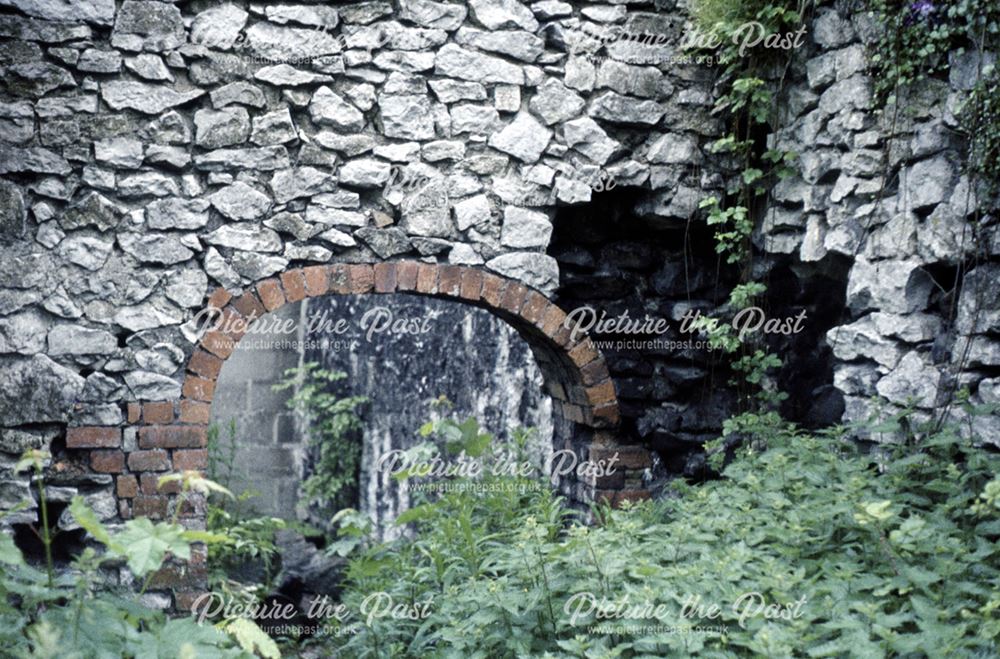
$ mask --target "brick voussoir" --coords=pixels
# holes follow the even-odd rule
[[[463,268],[459,266],[449,265],[439,267],[438,295],[452,297],[460,297],[461,283]]]
[[[328,267],[329,292],[340,295],[348,294],[351,292],[350,283],[350,272],[348,264],[333,264]]]
[[[374,286],[374,272],[371,264],[353,264],[349,266],[350,294],[365,294],[371,292]]]
[[[223,359],[204,350],[196,350],[192,356],[188,364],[187,370],[192,373],[213,380],[217,379],[224,363]]]
[[[376,263],[373,270],[374,286],[375,293],[392,293],[396,291],[397,287],[397,263],[386,262],[388,263]]]
[[[280,278],[287,302],[297,302],[305,299],[306,295],[304,276],[301,269],[293,269],[280,274]]]
[[[435,265],[424,264],[420,264],[418,268],[417,277],[416,291],[422,293],[432,295],[437,293],[438,285],[439,267]]]
[[[257,293],[264,307],[268,311],[274,311],[282,307],[286,301],[284,291],[278,278],[268,278],[257,283],[256,288]]]
[[[216,381],[190,375],[185,379],[182,389],[182,394],[185,398],[207,402],[211,402],[214,396],[215,382]]]
[[[324,265],[308,266],[302,270],[303,274],[305,290],[308,297],[315,297],[324,295],[328,292],[330,287],[328,267]]]
[[[472,268],[465,268],[462,273],[461,280],[461,284],[459,296],[463,299],[472,302],[478,302],[480,298],[483,282],[483,276],[481,272]]]
[[[403,261],[398,264],[397,269],[397,290],[402,291],[412,291],[416,290],[417,284],[417,279],[420,263],[413,261]]]

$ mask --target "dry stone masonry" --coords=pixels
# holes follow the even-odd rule
[[[195,316],[207,307],[221,308],[227,318],[251,319],[307,296],[404,292],[443,297],[486,308],[513,325],[532,346],[555,404],[557,440],[592,460],[620,450],[625,470],[600,482],[563,482],[564,493],[577,500],[647,498],[652,447],[667,462],[711,434],[731,402],[722,389],[696,402],[689,396],[710,369],[666,355],[606,360],[586,336],[573,342],[561,322],[568,307],[626,297],[648,313],[676,319],[699,286],[706,312],[721,301],[706,291],[715,265],[707,255],[695,272],[681,275],[685,229],[697,226],[699,199],[724,187],[726,170],[705,147],[723,131],[712,109],[714,71],[686,59],[677,48],[686,17],[671,1],[611,0],[606,3],[400,0],[343,4],[133,0],[0,0],[0,251],[0,502],[29,504],[3,522],[23,525],[38,516],[27,479],[11,474],[14,457],[28,447],[50,447],[56,505],[79,491],[106,521],[171,513],[175,500],[154,483],[165,471],[205,467],[205,434],[215,381],[240,332],[201,332]],[[863,43],[873,33],[861,15],[826,7],[812,20],[787,91],[788,124],[773,140],[800,153],[798,176],[780,184],[757,238],[767,267],[794,284],[794,299],[819,281],[832,287],[829,300],[845,299],[805,353],[833,349],[825,391],[845,398],[847,419],[861,418],[875,393],[898,405],[915,393],[920,408],[932,410],[946,381],[960,381],[982,402],[1000,402],[996,238],[987,250],[995,262],[964,271],[968,186],[956,165],[960,145],[949,137],[954,95],[966,87],[973,63],[958,59],[950,80],[906,121],[907,140],[892,152],[887,200],[874,201],[886,181],[880,156],[885,137],[872,109]],[[151,584],[183,604],[204,577],[204,555],[195,556],[187,574],[168,568]],[[591,229],[613,215],[632,227],[634,243],[610,248]],[[596,180],[618,185],[617,207],[601,206]],[[204,503],[195,501],[182,515],[192,526],[204,522]],[[958,270],[962,285],[942,295],[941,283]],[[959,310],[952,327],[944,320],[949,293]],[[604,39],[619,30],[655,39]],[[636,225],[660,232],[645,244]],[[984,437],[998,441],[1000,428],[988,425]]]

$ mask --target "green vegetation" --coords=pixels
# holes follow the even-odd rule
[[[774,657],[995,656],[1000,650],[1000,458],[976,448],[950,430],[933,432],[920,427],[907,443],[889,447],[877,465],[839,430],[813,436],[778,428],[766,443],[742,448],[721,479],[698,486],[679,486],[677,497],[618,510],[596,509],[601,524],[581,525],[549,488],[471,489],[421,505],[401,521],[414,524],[414,537],[359,549],[350,564],[344,602],[354,613],[347,635],[313,641],[340,657],[546,657],[761,656]],[[388,593],[399,614],[366,616],[366,599],[376,592]],[[467,424],[460,441],[473,445],[482,437],[475,424]],[[901,432],[913,420],[902,414],[883,429]],[[667,632],[668,626],[707,628],[707,633]],[[603,619],[590,603],[608,601]],[[720,607],[716,618],[706,617],[712,604]],[[642,616],[661,605],[660,616]],[[498,484],[487,475],[481,483]]]

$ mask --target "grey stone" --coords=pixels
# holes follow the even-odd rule
[[[180,239],[172,235],[163,233],[119,233],[118,242],[124,252],[132,256],[140,262],[170,265],[185,261],[192,257],[194,252],[183,244]]]
[[[310,204],[306,211],[306,220],[311,223],[326,225],[357,226],[356,227],[364,226],[367,222],[365,214],[358,212],[331,207],[319,204]]]
[[[406,143],[389,144],[376,147],[373,150],[374,155],[380,158],[395,162],[411,162],[419,159],[420,155],[420,144],[416,142],[404,142]]]
[[[341,168],[338,174],[340,182],[345,185],[370,188],[383,186],[388,180],[390,173],[390,165],[380,160],[367,158],[348,161]]]
[[[224,225],[203,238],[208,244],[255,252],[282,252],[282,242],[279,235],[272,230],[253,224],[239,224],[235,225]]]
[[[0,240],[20,237],[24,234],[27,212],[22,193],[19,187],[8,181],[0,179]]]
[[[430,80],[428,83],[440,102],[445,103],[452,103],[462,100],[470,100],[477,101],[486,99],[487,95],[485,87],[479,83],[446,79],[440,79],[436,80]]]
[[[269,21],[279,24],[294,23],[306,26],[332,28],[337,26],[339,19],[336,9],[331,7],[298,5],[279,5],[265,7],[265,15]]]
[[[554,258],[545,254],[529,252],[515,252],[495,257],[486,262],[486,267],[502,275],[522,282],[543,292],[548,292],[555,289],[558,284],[558,264]]]
[[[158,197],[173,196],[178,196],[180,192],[176,179],[157,172],[149,171],[123,177],[118,180],[117,191],[119,197],[131,197],[154,196]]]
[[[239,104],[257,108],[263,108],[266,102],[263,92],[260,88],[246,81],[235,81],[211,91],[210,95],[213,107],[219,109],[232,104]],[[278,67],[266,67],[260,71],[268,69]]]
[[[200,307],[207,291],[208,279],[204,272],[199,269],[191,268],[176,270],[168,275],[166,285],[164,290],[167,298],[183,308]]]
[[[329,87],[323,86],[318,89],[313,96],[309,106],[310,115],[316,124],[331,125],[341,130],[350,131],[360,131],[364,126],[364,116],[360,111],[341,96],[333,91]]]
[[[173,145],[186,145],[191,143],[191,130],[186,120],[177,111],[170,111],[155,120],[151,121],[148,128],[151,139],[158,143]]]
[[[302,197],[309,197],[324,192],[336,190],[336,180],[332,175],[312,167],[301,167],[276,171],[272,178],[270,185],[275,201],[280,204]]]
[[[484,229],[492,222],[492,212],[488,197],[484,193],[454,204],[454,209],[456,225],[461,232],[473,227]]]
[[[76,40],[90,39],[93,35],[91,28],[85,25],[41,21],[10,15],[1,15],[0,20],[0,36],[32,41],[39,41],[47,43],[57,43]],[[5,3],[18,2],[23,0],[4,0]]]
[[[101,85],[101,94],[106,103],[114,110],[131,109],[150,115],[158,115],[171,108],[182,105],[202,96],[205,92],[201,90],[191,90],[183,92],[179,92],[167,87],[132,81],[115,80],[106,82]]]
[[[83,315],[83,311],[79,307],[69,296],[63,287],[61,287],[43,301],[42,307],[54,315],[65,318],[74,319],[79,318]]]
[[[650,145],[647,158],[650,163],[659,164],[699,164],[703,161],[697,138],[693,136],[667,133]]]
[[[107,331],[82,327],[74,325],[58,325],[48,332],[48,355],[106,355],[114,353],[118,347],[116,337]]]
[[[434,67],[435,58],[434,53],[391,50],[393,51],[384,51],[375,56],[374,61],[375,66],[381,69],[398,72],[415,73],[429,71]]]
[[[369,135],[351,135],[347,136],[332,132],[326,131],[322,131],[312,136],[316,143],[325,148],[339,152],[349,157],[353,157],[372,150],[376,143],[373,137]]]
[[[282,257],[259,254],[254,252],[244,252],[240,251],[233,254],[232,261],[232,267],[234,271],[247,280],[256,281],[286,270],[288,265],[288,260]]]
[[[906,193],[906,200],[912,209],[917,210],[938,204],[948,198],[954,186],[954,182],[958,173],[957,166],[945,156],[941,155],[936,157],[918,162],[907,170],[905,175],[904,186]]]
[[[158,373],[143,371],[133,371],[126,374],[124,378],[127,386],[135,399],[155,401],[172,400],[178,399],[181,394],[181,384],[172,378]]]
[[[573,8],[571,4],[557,0],[542,0],[542,1],[531,4],[531,10],[538,19],[545,20],[570,16],[573,14]]]
[[[520,112],[514,120],[501,131],[490,138],[488,142],[491,147],[509,154],[525,162],[531,163],[537,162],[547,146],[552,136],[552,131],[544,127],[532,116],[526,112]]]
[[[120,307],[114,315],[114,322],[124,328],[134,332],[179,324],[183,321],[176,309],[170,308],[165,309],[152,302],[148,302],[138,305]]]
[[[583,117],[565,123],[563,127],[563,136],[567,145],[583,154],[599,165],[607,163],[614,154],[621,148],[621,144],[608,136],[606,132],[592,119],[588,117]]]
[[[869,77],[859,74],[837,82],[830,86],[820,97],[818,104],[818,111],[826,115],[834,115],[846,109],[866,110],[870,108],[872,100],[872,85]]]
[[[393,12],[393,5],[389,2],[377,0],[371,0],[366,2],[346,4],[339,7],[339,17],[344,23],[351,24],[368,24],[383,16],[391,15]]]
[[[421,150],[421,154],[424,160],[428,162],[437,162],[445,160],[450,160],[459,161],[463,159],[466,151],[464,142],[456,140],[438,140],[440,141],[431,142],[424,144]]]
[[[91,271],[99,270],[107,260],[113,248],[114,241],[106,239],[84,232],[77,232],[66,237],[58,246],[58,253],[64,259]]]
[[[624,95],[645,98],[657,98],[666,95],[670,87],[665,88],[664,76],[655,66],[637,66],[624,63],[611,59],[605,59],[597,70],[596,81],[596,86],[600,88],[608,88]]]
[[[349,48],[362,48],[368,50],[372,50],[387,46],[397,50],[413,51],[418,50],[431,50],[441,46],[447,41],[448,34],[444,30],[406,27],[395,21],[388,21],[378,23],[367,28],[360,29],[349,36],[346,41]]]
[[[538,30],[539,24],[527,7],[516,0],[469,0],[472,14],[478,22],[491,30],[496,30],[508,28],[518,28],[532,32]]]
[[[498,85],[494,90],[494,106],[501,112],[517,112],[521,107],[521,98],[520,87],[515,85]]]
[[[502,83],[520,85],[525,83],[524,72],[520,67],[497,57],[486,55],[451,44],[447,44],[437,52],[435,63],[435,74],[483,83]]]
[[[911,351],[904,356],[893,370],[876,384],[877,392],[891,402],[901,405],[905,405],[911,402],[918,407],[928,409],[935,408],[941,386],[942,378],[940,371],[916,351]]]
[[[835,327],[827,331],[826,339],[838,359],[845,361],[852,361],[860,359],[869,359],[889,369],[895,368],[905,351],[897,342],[882,335],[876,326],[874,317],[870,314],[851,324]]]
[[[213,207],[226,217],[233,220],[254,220],[264,216],[271,208],[271,198],[242,181],[238,181],[210,195],[208,199]]]
[[[467,10],[464,5],[439,2],[435,2],[431,0],[400,0],[400,18],[417,24],[423,27],[442,29],[450,31],[458,28],[466,18]]]
[[[26,172],[31,173],[66,175],[73,171],[68,162],[61,156],[50,150],[40,147],[16,148],[17,147],[0,146],[0,174]]]
[[[16,353],[28,355],[43,352],[45,348],[45,337],[49,324],[44,315],[33,307],[25,311],[9,316],[0,319],[0,353]]]
[[[335,79],[329,75],[315,73],[299,69],[287,64],[279,64],[261,68],[253,74],[255,78],[275,86],[284,87],[291,87],[331,82]]]
[[[180,10],[175,6],[159,2],[144,0],[125,0],[119,9],[111,36],[111,44],[116,48],[133,51],[161,52],[177,48],[185,42],[185,31]]]
[[[282,212],[274,215],[264,222],[264,226],[279,232],[291,235],[297,240],[302,241],[308,240],[322,231],[322,227],[311,224],[305,221],[301,213]]]
[[[204,269],[207,274],[228,289],[234,289],[239,287],[241,282],[240,276],[224,258],[220,254],[214,247],[210,247],[205,253],[204,264]]]
[[[276,62],[296,63],[328,55],[338,54],[341,50],[339,41],[335,36],[323,30],[283,27],[265,22],[259,22],[250,27],[246,32],[248,43],[255,55]]]
[[[893,313],[909,313],[924,310],[934,284],[930,276],[920,268],[920,262],[915,259],[899,260],[885,260],[872,263],[860,255],[855,261],[849,275],[847,297],[848,306],[857,313],[872,308]]]
[[[543,213],[513,206],[507,206],[504,210],[504,217],[501,234],[501,245],[518,248],[544,248],[548,246],[552,232],[552,225],[547,216]]]
[[[548,78],[539,88],[529,104],[531,111],[540,117],[548,126],[578,116],[585,106],[584,100],[577,94],[569,89],[561,82],[553,78]]]
[[[85,22],[101,25],[113,25],[115,10],[115,0],[74,0],[70,2],[63,0],[0,0],[0,6],[11,7],[29,16],[46,20],[66,23]]]
[[[961,334],[988,333],[1000,326],[1000,288],[996,284],[1000,275],[1000,266],[989,263],[982,263],[964,275],[956,311],[955,328]]]
[[[353,247],[357,245],[357,243],[352,236],[335,228],[331,228],[324,231],[318,235],[319,239],[340,247]]]
[[[462,104],[454,106],[450,111],[452,132],[455,136],[465,132],[485,137],[492,135],[500,124],[499,114],[493,106],[483,105]]]
[[[203,148],[212,149],[236,145],[247,141],[250,131],[250,119],[247,110],[241,106],[219,110],[199,110],[194,114],[195,134],[195,143]]]
[[[650,126],[656,125],[665,113],[665,109],[657,103],[649,100],[640,101],[609,91],[593,99],[588,110],[590,116],[607,121],[611,123],[629,125],[633,124]]]
[[[158,81],[166,81],[173,82],[174,78],[160,56],[152,53],[144,53],[125,59],[125,67],[140,77],[147,80]]]
[[[117,51],[101,50],[90,48],[82,53],[76,67],[81,71],[101,73],[113,73],[121,71],[122,57]]]
[[[583,57],[570,56],[567,60],[565,67],[565,84],[570,87],[578,90],[588,92],[593,90],[596,83],[596,69],[593,63]]]
[[[395,95],[389,96],[383,95],[378,100],[379,112],[382,122],[384,134],[388,137],[411,140],[425,140],[432,139],[435,135],[434,126],[429,96],[423,95]]]
[[[55,65],[45,62],[27,62],[6,67],[4,71],[4,84],[8,91],[16,96],[40,97],[54,90],[64,87],[75,87],[76,85],[72,75],[64,69]]]
[[[819,10],[816,18],[813,22],[811,33],[814,41],[819,45],[827,49],[837,48],[851,42],[855,37],[854,29],[850,21],[841,17],[835,10],[827,8]]]
[[[318,245],[286,244],[283,258],[288,261],[328,262],[333,257],[333,251]]]
[[[147,164],[156,165],[161,165],[178,170],[182,170],[192,162],[192,156],[186,148],[178,146],[164,146],[155,144],[147,147],[145,161]]]
[[[194,159],[195,165],[198,169],[213,171],[225,171],[233,169],[251,169],[261,171],[270,171],[290,167],[290,162],[287,150],[284,146],[277,145],[264,147],[233,149],[229,148],[219,149],[203,154],[196,155]]]
[[[394,227],[383,229],[377,229],[373,227],[365,227],[357,230],[356,235],[381,258],[385,259],[412,251],[413,247],[410,240],[404,232],[398,228]]]
[[[0,356],[0,389],[5,393],[0,399],[0,426],[17,426],[40,423],[67,421],[71,407],[83,389],[84,379],[70,370],[57,364],[44,355],[35,355],[29,358],[18,356]]]
[[[535,35],[521,31],[504,31],[490,32],[462,26],[455,35],[456,42],[461,45],[468,46],[481,50],[503,54],[527,62],[534,62],[544,52],[544,41]]]
[[[142,165],[144,154],[143,142],[133,137],[120,136],[97,141],[94,144],[95,159],[99,162],[121,168],[136,169]]]
[[[227,3],[198,13],[191,26],[190,37],[190,42],[210,48],[221,50],[228,50],[232,48],[244,27],[248,17],[247,12],[232,4]]]
[[[146,223],[149,228],[160,230],[169,229],[192,230],[204,227],[209,222],[208,210],[210,205],[207,200],[199,199],[189,199],[169,198],[152,201],[146,208]]]
[[[63,230],[72,230],[92,226],[103,232],[116,228],[119,224],[125,210],[97,192],[90,192],[78,202],[68,207],[59,218],[59,224]]]

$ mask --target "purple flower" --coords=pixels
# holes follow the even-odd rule
[[[931,0],[917,0],[909,5],[909,13],[905,22],[907,25],[919,22],[932,22],[933,16],[936,12],[937,8]]]

